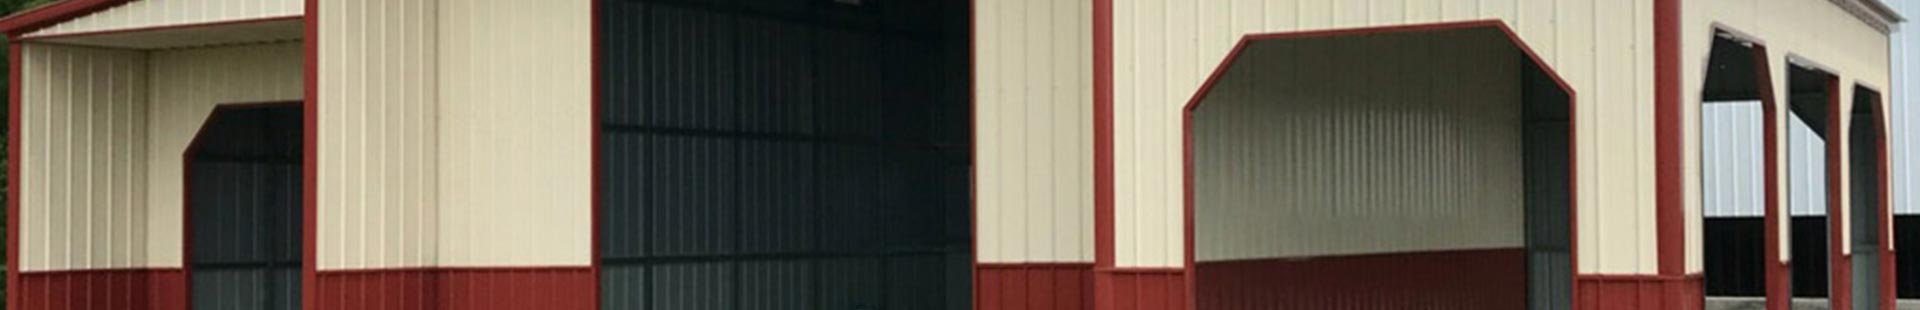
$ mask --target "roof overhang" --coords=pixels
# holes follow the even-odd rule
[[[295,0],[60,0],[0,18],[0,33],[17,42],[38,42],[127,49],[152,49],[298,40],[303,36],[302,2]],[[193,14],[183,15],[170,12],[179,10],[184,7],[218,11],[223,14]]]
[[[120,5],[132,0],[60,0],[10,15],[0,19],[0,33],[4,33],[10,38],[16,38],[23,34],[44,28]]]
[[[1884,33],[1891,33],[1899,24],[1907,20],[1881,0],[1829,0],[1870,26]]]

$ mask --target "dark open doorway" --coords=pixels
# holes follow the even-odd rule
[[[1702,246],[1705,297],[1710,307],[1741,308],[1767,304],[1777,308],[1790,305],[1789,270],[1783,259],[1784,214],[1776,194],[1781,173],[1778,169],[1777,113],[1766,47],[1728,31],[1716,29],[1702,92],[1701,122],[1703,179]]]
[[[770,1],[606,0],[599,11],[601,92],[598,107],[600,202],[597,258],[603,309],[970,309],[970,197],[968,1]]]
[[[185,153],[187,225],[187,272],[190,284],[190,306],[194,310],[300,309],[302,224],[301,194],[302,124],[301,111],[297,103],[228,104],[217,107],[202,127]]]
[[[1849,227],[1851,234],[1852,297],[1854,309],[1882,309],[1881,305],[1892,303],[1894,295],[1893,284],[1883,271],[1893,270],[1893,253],[1884,247],[1884,241],[1890,237],[1890,213],[1885,194],[1888,187],[1886,176],[1885,130],[1879,92],[1865,87],[1855,86],[1853,93],[1851,114],[1848,123],[1848,152],[1846,168],[1849,172],[1848,196],[1850,216]]]
[[[1832,74],[1812,66],[1790,63],[1787,70],[1789,119],[1788,150],[1790,189],[1788,196],[1792,203],[1791,252],[1792,290],[1796,298],[1827,299],[1834,291],[1835,281],[1848,281],[1834,276],[1832,259],[1839,254],[1837,248],[1832,246],[1837,236],[1829,232],[1835,221],[1831,189],[1836,184],[1830,173],[1833,169],[1831,157],[1838,155],[1829,146],[1836,121],[1831,116],[1831,106],[1838,104],[1838,78]]]

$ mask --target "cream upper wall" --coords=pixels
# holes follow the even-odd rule
[[[13,185],[19,187],[19,260],[14,268],[24,272],[146,267],[147,243],[147,204],[146,159],[150,153],[146,138],[147,55],[141,52],[25,43],[21,71],[20,150],[20,179]]]
[[[436,53],[436,11],[431,1],[331,0],[319,2],[318,108],[319,112],[318,269],[327,270],[432,266],[437,264],[439,235],[437,177],[439,139],[437,126],[438,86]]]
[[[1196,262],[1479,249],[1516,249],[1525,246],[1525,191],[1522,162],[1521,56],[1498,31],[1450,31],[1432,35],[1251,42],[1202,102],[1193,119]]]
[[[300,16],[304,14],[304,0],[137,0],[27,34],[28,37],[122,30],[189,24],[197,24],[270,18]]]
[[[1854,86],[1861,85],[1880,91],[1884,103],[1890,86],[1890,38],[1830,1],[1821,0],[1708,0],[1704,1],[1683,1],[1682,51],[1686,101],[1686,130],[1689,141],[1700,141],[1700,99],[1713,32],[1716,26],[1743,34],[1766,46],[1777,102],[1785,103],[1789,57],[1812,62],[1837,75],[1842,83],[1840,93],[1843,122],[1851,122]],[[1701,188],[1698,144],[1689,144],[1687,155],[1687,225],[1688,271],[1702,271],[1700,206]],[[1770,117],[1783,124],[1788,120],[1787,112],[1783,108]],[[1850,208],[1843,207],[1840,216],[1847,221],[1854,221]],[[1843,125],[1838,137],[1846,137],[1850,129]],[[1781,171],[1788,169],[1784,160],[1775,165]],[[1829,171],[1845,178],[1848,170]],[[1851,253],[1851,242],[1843,244],[1843,251]],[[1792,259],[1783,246],[1781,258]],[[1783,133],[1777,145],[1787,145]],[[1851,151],[1843,145],[1841,157]],[[1851,230],[1840,230],[1850,239]],[[1779,206],[1786,213],[1787,205]]]
[[[1048,262],[1093,262],[1092,151],[1092,55],[1090,2],[1082,0],[980,0],[975,2],[975,168],[974,172],[977,258],[982,263]]]
[[[592,263],[592,152],[592,75],[591,1],[462,0],[440,2],[438,22],[439,126],[440,264],[444,266],[582,266]]]
[[[1566,0],[1535,1],[1301,0],[1246,0],[1222,1],[1142,0],[1115,2],[1116,105],[1117,259],[1121,267],[1177,267],[1183,262],[1180,147],[1180,108],[1243,34],[1492,19],[1503,20],[1577,91],[1576,121],[1579,272],[1623,275],[1656,271],[1652,106],[1652,1]]]
[[[145,197],[149,267],[182,267],[183,202],[184,192],[183,158],[185,151],[216,105],[301,100],[303,91],[302,44],[295,42],[208,48],[148,51],[148,105],[144,120],[148,129],[145,138],[149,151],[143,159],[146,170],[144,181],[149,185]]]

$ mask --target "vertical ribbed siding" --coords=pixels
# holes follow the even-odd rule
[[[147,56],[140,52],[51,45],[27,44],[21,66],[21,149],[22,171],[19,182],[20,204],[19,266],[8,266],[25,272],[148,267],[145,218],[148,212],[145,181],[147,163],[141,160],[148,155],[146,117]]]
[[[103,11],[78,18],[27,34],[29,36],[60,35],[183,25],[299,16],[303,14],[304,6],[302,0],[141,0],[131,2]]]
[[[1193,114],[1196,262],[1486,249],[1521,248],[1524,244],[1520,58],[1497,30],[1477,30],[1398,36],[1391,40],[1372,37],[1283,40],[1250,43]],[[1442,63],[1426,62],[1427,57],[1450,60]]]
[[[962,12],[958,5],[903,5],[862,10],[835,6],[808,7],[768,3],[711,4],[610,1],[602,4],[603,49],[602,140],[601,297],[606,309],[852,309],[856,308],[967,309],[965,270],[967,264],[964,54],[958,24],[912,24],[913,18],[943,20]]]
[[[1764,160],[1761,105],[1756,101],[1707,103],[1702,109],[1702,132],[1703,208],[1704,216],[1711,218],[1748,217],[1762,217],[1765,211],[1763,186]]]
[[[978,0],[973,3],[975,109],[976,167],[975,173],[978,259],[981,263],[1088,262],[1094,261],[1092,110],[1092,38],[1090,1],[1072,0]]]
[[[416,159],[415,165],[437,166],[439,185],[410,189],[439,195],[438,228],[427,228],[427,233],[439,235],[439,265],[448,267],[561,266],[587,267],[591,261],[591,154],[592,120],[591,1],[439,0],[436,13],[430,12],[399,32],[438,38],[407,47],[407,52],[433,56],[410,70],[438,73],[438,108],[408,122],[419,124],[438,134],[438,154]],[[434,85],[421,88],[431,100]],[[436,176],[435,170],[423,170],[427,177]]]
[[[1637,273],[1654,271],[1653,160],[1652,110],[1648,104],[1605,104],[1652,101],[1651,7],[1649,1],[1558,0],[1554,1],[1389,1],[1255,0],[1199,2],[1163,0],[1116,2],[1115,14],[1115,42],[1116,247],[1118,263],[1124,267],[1169,267],[1181,263],[1180,142],[1179,109],[1237,39],[1245,33],[1298,31],[1501,18],[1578,92],[1580,105],[1576,120],[1578,184],[1580,271],[1600,273]]]
[[[319,140],[318,228],[318,269],[327,270],[432,266],[437,260],[436,159],[438,147],[435,124],[438,82],[433,42],[437,42],[435,9],[429,1],[340,0],[320,2],[321,17],[319,33]]]
[[[1827,142],[1796,116],[1790,116],[1788,123],[1785,161],[1788,169],[1785,173],[1790,216],[1823,216],[1827,214],[1827,170],[1825,149]]]
[[[1892,170],[1894,201],[1893,208],[1897,214],[1906,215],[1920,214],[1920,190],[1920,184],[1915,181],[1915,173],[1920,171],[1920,153],[1916,153],[1916,143],[1920,143],[1920,127],[1915,127],[1915,122],[1920,122],[1920,97],[1911,94],[1920,91],[1920,30],[1907,30],[1893,33],[1892,46],[1892,85],[1888,95],[1893,99],[1888,102],[1891,116],[1890,139]],[[1920,18],[1920,5],[1915,1],[1891,1],[1890,5],[1909,19]],[[1909,24],[1906,29],[1914,29]]]
[[[183,175],[181,156],[216,106],[222,104],[292,101],[301,99],[302,81],[301,47],[299,43],[270,43],[206,48],[161,50],[149,52],[149,114],[144,116],[149,133],[145,136],[152,150],[142,160],[147,168],[143,179],[150,187],[143,198],[149,211],[146,217],[150,259],[155,266],[181,266],[182,219]]]

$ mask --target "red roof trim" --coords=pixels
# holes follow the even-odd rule
[[[64,0],[41,6],[0,19],[0,30],[10,37],[17,38],[22,34],[42,29],[50,26],[111,8],[132,1],[130,0]]]

